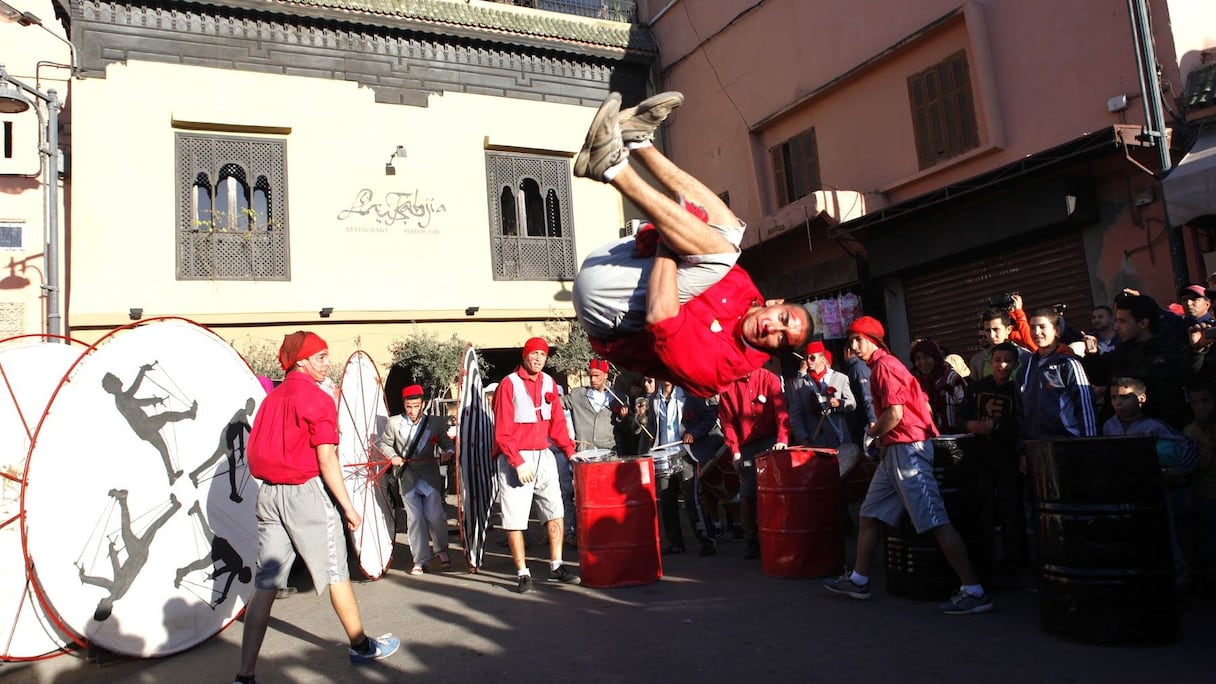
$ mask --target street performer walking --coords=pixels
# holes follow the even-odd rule
[[[928,398],[908,369],[889,352],[883,340],[885,332],[880,322],[867,315],[854,320],[848,329],[849,346],[871,369],[871,389],[877,420],[866,433],[880,443],[880,462],[859,512],[860,521],[854,570],[824,584],[829,591],[866,601],[871,597],[869,574],[872,557],[879,539],[880,523],[897,527],[906,512],[918,534],[931,534],[963,584],[951,600],[938,606],[941,612],[949,614],[985,613],[992,610],[993,604],[980,583],[961,536],[949,521],[933,470],[934,454],[931,439],[938,434],[932,419]]]
[[[362,519],[350,501],[337,455],[338,419],[335,401],[317,386],[327,375],[330,364],[327,344],[312,332],[299,331],[286,336],[279,351],[280,364],[287,373],[284,381],[265,398],[254,420],[248,447],[248,463],[251,474],[260,480],[256,509],[259,547],[254,594],[245,612],[240,665],[235,681],[242,684],[255,682],[255,667],[278,589],[285,588],[295,557],[302,557],[318,594],[328,586],[332,605],[350,643],[349,657],[352,663],[368,662],[390,656],[401,646],[398,638],[390,634],[370,639],[365,632],[348,572],[346,539],[342,531],[343,520],[350,531],[358,528]]]
[[[550,348],[543,338],[533,337],[525,343],[520,367],[499,383],[493,401],[498,486],[503,528],[507,530],[509,547],[517,570],[518,593],[533,592],[532,576],[526,565],[524,536],[534,497],[546,526],[550,550],[550,567],[547,582],[579,584],[581,579],[562,564],[564,510],[555,460],[549,450],[550,440],[569,457],[575,454],[575,445],[569,434],[556,383],[552,377],[542,371]]]
[[[765,301],[746,272],[736,265],[745,225],[712,190],[667,159],[653,144],[654,131],[684,99],[677,91],[655,95],[633,108],[620,111],[620,95],[612,92],[600,106],[573,169],[575,175],[609,183],[651,218],[636,235],[615,241],[591,253],[584,261],[573,285],[573,305],[595,352],[619,365],[642,374],[670,380],[696,396],[708,397],[767,362],[771,354],[800,347],[814,330],[805,308],[778,300]],[[650,185],[631,166],[631,159],[641,164],[677,201]]]

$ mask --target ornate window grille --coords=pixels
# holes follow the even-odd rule
[[[568,159],[518,153],[487,152],[487,173],[491,247],[495,280],[571,280],[575,272],[575,252],[570,202],[570,172]]]
[[[277,139],[208,135],[179,132],[176,136],[178,199],[177,245],[177,276],[179,280],[290,280],[286,205],[286,143]]]

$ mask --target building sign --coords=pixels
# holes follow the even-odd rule
[[[0,249],[9,250],[24,250],[23,235],[24,222],[0,221]]]
[[[336,217],[346,233],[379,234],[428,234],[435,235],[439,233],[437,219],[447,211],[445,204],[417,188],[401,191],[394,190],[378,192],[370,188],[362,188],[355,193],[348,206],[340,211]]]

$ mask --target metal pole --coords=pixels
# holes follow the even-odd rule
[[[1145,133],[1155,146],[1158,154],[1160,169],[1156,176],[1159,181],[1172,168],[1161,88],[1152,36],[1152,29],[1147,6],[1145,0],[1128,0],[1129,15],[1146,120]],[[1182,287],[1189,279],[1185,252],[1180,229],[1171,224],[1167,210],[1163,205],[1163,212],[1167,241],[1176,289]]]
[[[0,81],[6,82],[47,105],[47,117],[44,123],[41,118],[41,113],[36,102],[31,103],[39,119],[40,127],[39,153],[43,160],[42,176],[44,207],[44,232],[45,283],[41,288],[47,298],[45,326],[47,335],[61,335],[61,318],[59,304],[59,212],[58,171],[60,155],[58,147],[58,121],[61,105],[54,88],[44,93],[11,76],[0,63]]]
[[[59,197],[58,187],[59,179],[58,118],[60,110],[60,105],[55,89],[48,89],[46,99],[48,110],[48,116],[46,124],[47,160],[45,197],[47,202],[47,223],[48,233],[46,239],[46,281],[43,287],[47,297],[46,323],[48,335],[61,335],[61,319],[59,305],[59,244],[58,231]]]

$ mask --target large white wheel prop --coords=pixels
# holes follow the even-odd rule
[[[248,431],[265,390],[231,345],[207,329],[182,319],[156,319],[114,330],[77,361],[57,391],[38,430],[27,462],[23,506],[28,563],[40,597],[58,620],[82,640],[113,652],[142,657],[162,656],[184,650],[213,636],[236,618],[251,595],[258,547],[255,511],[258,484],[249,477],[245,454]]]
[[[389,462],[375,450],[375,442],[383,432],[389,418],[380,375],[369,355],[357,350],[348,360],[341,379],[338,404],[340,440],[338,449],[345,483],[353,505],[360,512],[362,524],[351,533],[351,540],[361,568],[368,578],[377,579],[384,575],[391,563],[395,536],[395,521],[381,484],[382,480],[388,474]]]
[[[460,405],[457,446],[458,490],[458,522],[470,573],[477,573],[483,562],[491,508],[497,496],[496,468],[493,445],[494,427],[492,409],[485,400],[476,349],[469,345],[466,349],[462,363]]]
[[[0,342],[0,489],[0,558],[5,559],[0,565],[0,661],[34,660],[61,654],[71,642],[45,613],[33,590],[23,559],[20,519],[20,505],[26,461],[37,428],[52,394],[64,375],[86,347],[67,339],[24,336]]]

